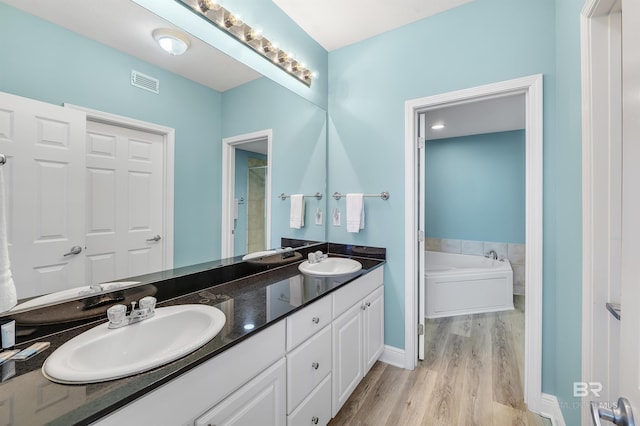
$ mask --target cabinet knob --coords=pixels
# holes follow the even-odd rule
[[[366,310],[366,305],[363,304],[361,307],[361,310],[364,310],[362,311]]]
[[[320,320],[319,317],[314,317],[313,316],[312,321],[314,324],[318,324]]]
[[[318,424],[319,420],[319,418],[315,416],[313,416],[311,422],[314,424]]]
[[[317,362],[313,362],[312,364],[312,368],[316,370],[319,368],[319,363]]]
[[[371,306],[371,302],[366,302],[366,306],[369,307]]]

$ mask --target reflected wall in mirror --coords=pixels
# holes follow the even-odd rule
[[[191,47],[183,56],[173,57],[160,50],[150,35],[155,28],[172,26],[129,0],[113,0],[107,9],[98,0],[64,0],[53,3],[41,0],[8,0],[0,3],[0,37],[13,42],[0,45],[3,64],[0,73],[0,91],[58,106],[68,103],[169,128],[175,131],[174,173],[173,246],[173,268],[212,261],[221,257],[222,202],[222,139],[271,128],[273,136],[271,181],[274,194],[286,193],[325,194],[326,170],[326,111],[227,57],[223,65],[218,65],[219,51],[191,36]],[[315,225],[312,219],[316,209],[325,209],[324,201],[310,199],[307,203],[306,227],[302,229],[289,229],[289,203],[272,194],[270,238],[264,247],[279,247],[281,237],[322,241],[325,237],[324,226]],[[159,94],[133,86],[130,81],[132,69],[159,80]],[[19,299],[59,289],[29,289],[29,284],[15,277]],[[67,283],[69,288],[91,285],[85,273]],[[140,272],[136,271],[110,277],[118,280]],[[50,20],[59,19],[60,25],[35,17],[33,12]],[[215,89],[210,79],[213,75],[218,76]],[[11,211],[10,217],[19,216],[25,212]],[[83,241],[83,250],[90,251],[92,247]],[[231,70],[226,76],[220,69]]]

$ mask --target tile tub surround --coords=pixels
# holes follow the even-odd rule
[[[525,244],[464,240],[433,238],[427,237],[425,241],[425,250],[461,254],[483,256],[491,250],[495,250],[500,257],[508,258],[512,266],[513,271],[514,295],[525,295]]]
[[[0,414],[12,415],[17,424],[51,424],[55,425],[88,424],[102,417],[210,359],[318,299],[325,296],[358,277],[384,264],[384,260],[358,257],[363,266],[362,273],[345,279],[307,277],[301,276],[303,285],[302,300],[294,305],[280,299],[278,312],[274,313],[272,304],[268,307],[269,294],[280,294],[283,286],[288,287],[290,278],[300,276],[297,266],[299,262],[193,291],[159,303],[159,307],[187,303],[198,303],[212,305],[222,310],[228,317],[227,324],[217,336],[201,348],[183,358],[145,373],[108,382],[84,385],[63,385],[50,382],[42,376],[40,369],[46,357],[67,340],[93,327],[104,320],[65,330],[46,337],[52,346],[44,352],[25,362],[13,362],[2,369],[3,375],[11,368],[15,368],[15,376],[8,377],[0,386]],[[3,403],[10,399],[14,401],[28,401],[34,399],[45,388],[48,395],[66,395],[64,403],[38,409],[37,414],[25,413],[24,405]],[[244,329],[244,323],[250,318],[255,328],[249,331]],[[18,410],[12,413],[3,410]],[[162,287],[162,283],[157,283],[158,288]],[[22,348],[28,344],[17,345]]]

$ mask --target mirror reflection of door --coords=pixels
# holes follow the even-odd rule
[[[266,140],[261,140],[242,145],[235,150],[235,178],[234,199],[237,206],[234,215],[234,255],[239,255],[267,249],[266,229],[267,189],[267,145]]]

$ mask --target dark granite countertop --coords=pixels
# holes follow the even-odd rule
[[[208,273],[214,284],[208,287],[200,283],[195,291],[170,298],[159,298],[158,307],[191,303],[215,306],[226,314],[227,322],[220,333],[201,348],[178,360],[147,372],[120,379],[88,385],[64,385],[51,382],[42,375],[41,367],[45,359],[58,347],[71,338],[105,321],[101,320],[71,327],[39,339],[51,342],[51,348],[25,362],[10,361],[1,366],[0,403],[0,419],[8,419],[7,424],[22,425],[85,425],[103,417],[219,354],[225,350],[266,328],[305,306],[329,294],[334,290],[383,264],[385,260],[368,258],[365,254],[358,253],[357,259],[364,265],[362,271],[346,278],[324,278],[304,276],[297,270],[298,262],[219,283]],[[346,252],[338,245],[330,246],[336,254],[356,254]],[[299,300],[291,300],[291,286],[298,286],[301,290],[294,293]],[[203,277],[193,273],[193,280],[202,281]],[[182,276],[181,280],[190,280],[188,276]]]

